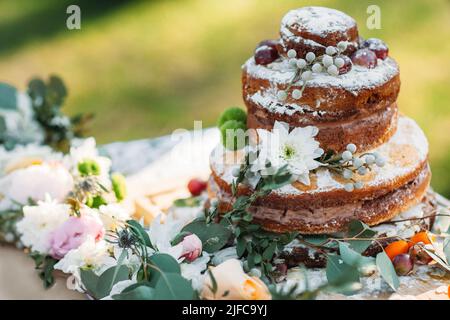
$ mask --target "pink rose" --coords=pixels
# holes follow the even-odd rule
[[[101,221],[87,215],[83,215],[79,217],[72,216],[55,230],[50,235],[49,244],[50,242],[50,255],[56,259],[60,259],[64,257],[68,251],[78,248],[86,239],[89,236],[93,236],[97,242],[104,237],[104,229]]]
[[[186,236],[181,243],[183,249],[181,257],[184,257],[187,261],[191,262],[201,255],[202,251],[202,243],[198,236],[194,234],[193,234]]]

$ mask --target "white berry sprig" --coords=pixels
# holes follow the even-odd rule
[[[345,190],[349,192],[363,188],[364,184],[362,181],[355,181],[355,175],[357,174],[363,176],[373,169],[374,166],[383,167],[385,164],[385,160],[377,153],[365,153],[359,156],[354,155],[357,149],[355,144],[348,144],[345,151],[340,154],[332,154],[328,153],[323,155],[319,160],[323,165],[323,166],[340,175],[349,182],[344,185]]]
[[[290,83],[285,90],[281,90],[277,92],[277,98],[281,101],[285,101],[288,97],[288,92],[294,83],[296,83],[301,80],[302,81],[302,85],[301,89],[295,89],[290,93],[293,99],[298,100],[302,97],[307,81],[311,80],[314,74],[325,72],[333,76],[339,76],[339,69],[344,66],[345,61],[341,56],[348,46],[348,42],[342,41],[338,43],[336,47],[330,46],[327,47],[323,55],[316,57],[315,52],[308,52],[305,56],[305,58],[297,58],[297,53],[294,49],[290,49],[287,53],[288,63],[291,68],[295,69],[295,73]]]

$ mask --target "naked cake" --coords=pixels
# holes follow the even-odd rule
[[[249,209],[256,221],[268,230],[277,232],[298,231],[304,234],[321,234],[343,231],[351,220],[358,219],[373,227],[391,219],[424,201],[431,177],[428,161],[428,142],[420,127],[411,119],[399,113],[396,102],[400,87],[399,66],[388,53],[388,47],[379,39],[364,39],[360,37],[355,20],[340,11],[319,7],[305,7],[290,11],[282,19],[279,39],[263,41],[258,45],[254,55],[245,62],[242,69],[243,99],[247,109],[246,128],[260,130],[273,130],[275,123],[285,123],[291,131],[297,128],[314,127],[318,129],[315,139],[319,142],[322,150],[343,154],[349,150],[368,163],[375,161],[373,154],[383,163],[368,170],[356,170],[351,179],[355,183],[349,185],[348,180],[328,166],[322,166],[309,172],[308,183],[294,181],[257,199]],[[223,161],[228,155],[232,158],[243,158],[245,152],[241,150],[230,150],[220,145],[211,153],[210,164],[212,172],[209,185],[210,198],[217,199],[219,212],[229,211],[238,196],[253,194],[252,186],[240,185],[235,195],[232,190],[237,163]],[[352,166],[357,163],[354,156]]]

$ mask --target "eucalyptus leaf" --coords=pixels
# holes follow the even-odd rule
[[[391,261],[385,252],[386,251],[381,251],[376,257],[376,265],[379,272],[382,277],[389,285],[392,289],[396,291],[398,288],[400,284],[399,279],[397,275],[393,265]]]
[[[113,286],[117,283],[121,281],[128,280],[129,278],[129,270],[127,266],[123,265],[117,268],[116,266],[110,268],[103,272],[99,277],[95,292],[95,297],[98,299],[104,298],[104,297],[109,295]]]
[[[441,257],[434,252],[430,250],[429,251],[426,247],[422,247],[429,256],[437,263],[442,267],[448,271],[450,272],[450,266],[445,260],[445,258]]]
[[[361,288],[359,273],[357,267],[352,266],[347,264],[343,261],[339,255],[329,255],[327,258],[326,274],[328,282],[328,289],[332,291],[340,292],[340,293],[348,295],[353,293]]]
[[[96,297],[97,294],[96,291],[97,286],[99,278],[91,269],[82,269],[84,268],[80,269],[80,275],[81,281],[83,285],[91,296]]]
[[[138,284],[138,286],[136,286],[131,289],[122,291],[120,294],[114,295],[112,297],[113,300],[154,300],[155,298],[155,289],[145,284]]]
[[[349,223],[349,227],[347,237],[352,238],[372,238],[377,233],[370,229],[371,228],[361,221],[357,220],[354,220]],[[352,249],[359,253],[363,253],[370,245],[372,242],[372,240],[348,240],[347,242],[349,243]]]
[[[12,86],[8,84],[4,83],[0,83],[0,111],[1,109],[8,110],[16,110],[17,108],[17,89]]]
[[[327,258],[326,274],[327,278],[329,284],[334,285],[338,285],[349,282],[359,282],[360,279],[358,270],[356,267],[346,264],[339,255],[329,255]]]
[[[206,252],[211,253],[215,252],[219,250],[225,246],[229,239],[231,235],[231,231],[224,225],[215,223],[207,224],[205,220],[195,220],[183,228],[181,232],[189,232],[193,234],[197,235],[202,242],[203,248]]]
[[[450,265],[450,237],[446,237],[443,242],[443,250],[448,264]]]
[[[155,300],[191,300],[195,298],[195,293],[190,282],[178,274],[172,273],[166,273],[162,274],[155,287]]]
[[[346,264],[359,268],[360,268],[370,263],[372,263],[373,259],[372,257],[366,257],[361,255],[361,254],[350,248],[348,243],[345,243],[340,241],[339,244],[339,252],[342,259]]]
[[[161,276],[165,273],[181,274],[181,270],[179,265],[177,261],[170,255],[161,253],[153,254],[149,259],[150,279],[149,277],[150,284],[154,286],[159,280]]]

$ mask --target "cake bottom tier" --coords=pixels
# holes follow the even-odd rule
[[[269,203],[252,205],[249,210],[253,215],[255,222],[262,225],[264,229],[275,232],[282,232],[297,231],[303,234],[326,234],[345,230],[351,220],[360,220],[371,226],[377,225],[391,219],[402,212],[421,202],[425,195],[432,176],[427,162],[416,178],[396,189],[376,198],[350,202],[344,205],[317,207],[312,200],[308,208],[303,208],[296,210],[290,209],[286,206],[274,206]],[[218,212],[225,213],[231,209],[234,201],[232,195],[219,187],[212,177],[209,184],[210,196],[218,199]]]
[[[398,122],[396,133],[385,143],[372,150],[385,159],[385,165],[381,167],[373,167],[370,172],[362,176],[355,174],[354,179],[364,182],[362,188],[349,192],[345,191],[345,185],[348,181],[324,167],[310,173],[310,185],[295,182],[274,190],[267,195],[256,199],[250,209],[256,222],[260,223],[264,228],[275,232],[298,231],[304,234],[326,234],[345,230],[351,220],[358,219],[372,226],[391,219],[398,214],[421,201],[425,194],[430,182],[431,174],[428,162],[428,143],[422,131],[414,121],[401,115]],[[220,213],[229,211],[235,201],[231,186],[234,180],[233,171],[239,168],[244,153],[239,151],[231,152],[218,145],[211,155],[210,162],[212,172],[209,185],[210,197],[218,199]],[[250,195],[255,191],[246,185],[238,185],[237,195]]]

